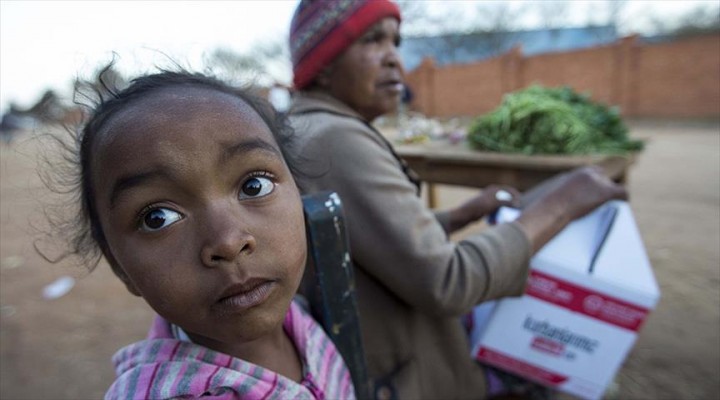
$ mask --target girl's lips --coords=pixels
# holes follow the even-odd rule
[[[233,311],[243,311],[258,305],[264,302],[268,298],[275,286],[275,281],[267,280],[253,282],[252,284],[236,285],[232,286],[223,292],[225,294],[218,300],[217,305],[224,309],[230,309]]]

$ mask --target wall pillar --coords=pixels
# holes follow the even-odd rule
[[[612,88],[611,103],[620,107],[621,113],[625,116],[632,115],[636,110],[637,72],[638,47],[637,42],[637,34],[620,39],[615,46],[615,61]]]

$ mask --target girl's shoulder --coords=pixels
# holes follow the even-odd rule
[[[301,384],[252,363],[192,343],[173,338],[171,325],[161,317],[156,317],[147,339],[127,346],[118,351],[113,357],[117,378],[106,394],[105,399],[166,398],[216,396],[249,399],[259,399],[271,395],[281,398],[311,399],[316,398],[354,398],[354,391],[349,373],[342,359],[322,328],[297,301],[290,305],[284,324],[307,366],[307,374]]]
[[[293,299],[285,321],[285,328],[295,343],[306,367],[306,372],[303,384],[312,390],[319,387],[327,398],[337,398],[350,399],[354,398],[354,389],[349,371],[344,360],[334,344],[320,325],[309,313],[305,304]]]
[[[226,398],[259,399],[271,397],[284,398],[312,399],[316,397],[309,388],[262,367],[240,359],[188,342],[175,339],[148,339],[124,347],[115,355],[117,378],[106,394],[105,399],[144,399],[197,398],[201,397],[216,398]]]

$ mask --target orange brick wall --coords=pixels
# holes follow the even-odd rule
[[[499,57],[476,63],[438,67],[428,58],[416,69],[408,74],[407,80],[414,93],[413,108],[428,115],[437,117],[470,116],[489,112],[500,104],[503,94],[536,83],[548,86],[568,85],[581,92],[590,94],[595,100],[620,107],[622,113],[627,116],[668,117],[720,117],[720,35],[708,35],[659,44],[639,44],[635,37],[624,38],[613,45],[575,51],[523,57],[519,48]]]
[[[610,102],[613,97],[613,86],[606,83],[614,81],[615,65],[614,48],[602,47],[594,49],[565,53],[546,54],[525,59],[523,64],[522,87],[534,84],[540,84],[551,87],[566,85],[570,85],[577,91],[590,94],[597,101]]]
[[[634,114],[643,115],[702,116],[720,114],[720,35],[704,37],[642,47],[638,48],[636,108],[632,110]]]
[[[498,76],[501,66],[497,60],[493,60],[479,68],[473,66],[463,65],[450,66],[446,74],[438,75],[435,80],[436,87],[452,87],[457,88],[452,92],[445,92],[436,97],[435,110],[438,114],[445,115],[454,113],[465,114],[472,114],[492,106],[498,96],[502,95],[503,89],[500,80],[491,78]],[[469,99],[466,101],[458,104],[455,100],[457,98]]]

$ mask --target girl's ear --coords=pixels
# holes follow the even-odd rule
[[[104,256],[110,265],[112,270],[119,279],[125,284],[128,291],[135,296],[142,297],[140,292],[121,267],[114,257],[109,249],[106,244],[101,246],[101,250]]]
[[[142,297],[140,292],[135,285],[124,272],[121,268],[108,259],[108,261],[111,265],[112,269],[118,278],[125,284],[128,291],[135,296]]]

